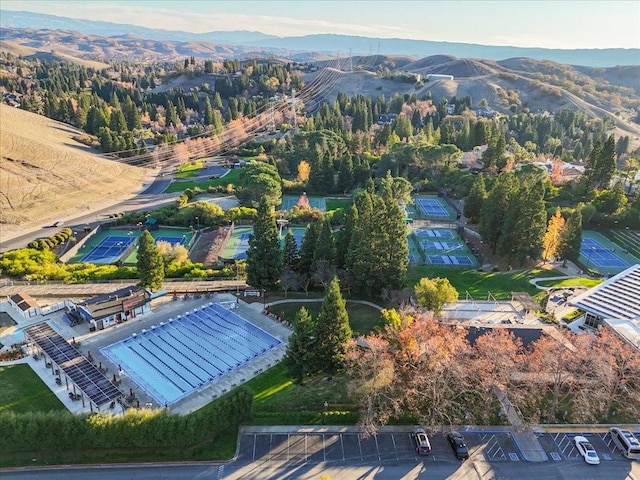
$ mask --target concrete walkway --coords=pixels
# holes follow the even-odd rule
[[[548,461],[548,455],[539,442],[537,437],[534,432],[530,427],[525,426],[516,407],[512,405],[507,396],[499,387],[494,387],[493,392],[501,404],[503,412],[505,412],[511,426],[512,438],[517,445],[525,459],[530,462],[543,462]]]

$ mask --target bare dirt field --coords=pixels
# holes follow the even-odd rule
[[[147,169],[128,165],[100,157],[91,149],[72,139],[81,132],[68,125],[28,112],[0,104],[0,122],[2,129],[0,136],[0,222],[4,234],[9,235],[12,231],[56,220],[62,215],[89,211],[120,202],[130,197],[142,188],[144,180],[152,173]]]

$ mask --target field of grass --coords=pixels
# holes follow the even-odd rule
[[[170,193],[181,192],[189,188],[193,189],[197,187],[205,191],[210,187],[221,186],[225,186],[229,184],[237,184],[242,170],[240,169],[232,169],[223,177],[208,180],[200,182],[190,181],[184,181],[172,182],[164,193]]]
[[[196,172],[203,167],[203,160],[199,160],[187,164],[181,165],[176,168],[176,173],[174,174],[174,178],[179,178],[181,179],[186,178],[190,178],[196,176]]]
[[[352,330],[360,334],[368,334],[376,327],[385,325],[378,310],[366,305],[347,302],[347,310]],[[320,302],[301,302],[299,303],[288,303],[276,305],[271,308],[273,312],[279,314],[284,313],[285,320],[293,321],[300,308],[305,307],[313,317],[319,313],[322,303]]]
[[[35,412],[38,411],[45,412],[53,410],[67,411],[61,401],[56,397],[35,372],[28,365],[22,364],[0,367],[0,407],[0,411],[11,411],[17,413]]]
[[[352,198],[338,198],[328,197],[325,199],[327,211],[335,210],[341,207],[346,212],[352,203]]]
[[[538,282],[538,285],[546,287],[558,288],[567,287],[582,287],[591,288],[598,285],[604,281],[603,279],[598,279],[578,277],[570,278],[564,280],[556,280],[542,281]]]
[[[26,226],[41,227],[45,222],[61,220],[58,216],[64,211],[80,206],[84,209],[114,204],[135,193],[143,183],[148,170],[97,156],[95,151],[72,139],[86,134],[70,126],[24,110],[0,104],[0,123],[2,127],[0,138],[0,150],[2,154],[0,165],[0,191],[5,192],[0,198],[0,222],[3,226],[3,236],[9,239],[13,229],[22,232]]]
[[[458,291],[461,299],[465,299],[465,292],[469,292],[474,299],[487,298],[489,292],[498,299],[510,299],[512,292],[527,292],[533,296],[545,294],[529,283],[529,279],[540,277],[560,276],[561,274],[554,270],[545,270],[537,268],[505,272],[496,272],[486,273],[475,270],[458,270],[442,268],[437,268],[420,266],[410,268],[408,273],[409,279],[408,285],[412,288],[422,277],[439,277],[448,278],[450,282]]]

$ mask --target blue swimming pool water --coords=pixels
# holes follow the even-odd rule
[[[171,404],[223,377],[252,360],[261,356],[282,343],[275,337],[218,304],[211,304],[197,310],[106,347],[101,350],[113,363],[120,366],[138,385],[149,393],[160,405]]]

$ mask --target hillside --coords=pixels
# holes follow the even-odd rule
[[[35,218],[39,225],[58,220],[68,213],[81,213],[91,210],[99,204],[115,203],[132,195],[140,189],[147,173],[146,169],[126,165],[99,157],[89,148],[72,139],[81,132],[69,126],[29,112],[0,104],[0,122],[3,132],[0,136],[0,223],[5,234],[18,226],[23,227],[34,224]]]

